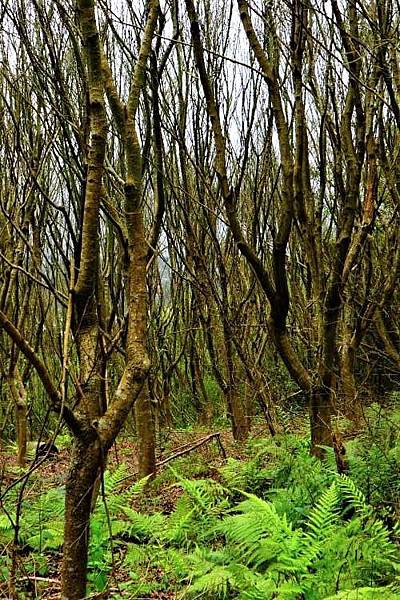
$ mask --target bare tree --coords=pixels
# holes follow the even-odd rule
[[[263,44],[252,21],[249,4],[244,0],[238,0],[238,8],[245,35],[267,85],[271,112],[275,125],[277,149],[279,153],[279,180],[274,199],[274,220],[270,226],[272,246],[270,265],[266,264],[244,232],[238,213],[240,186],[234,184],[229,173],[227,141],[211,78],[207,70],[199,20],[192,0],[186,0],[195,60],[202,85],[215,144],[215,169],[227,216],[236,244],[256,275],[270,305],[269,332],[290,374],[299,386],[310,395],[312,444],[314,454],[322,456],[324,446],[333,444],[331,420],[335,390],[340,319],[343,313],[343,300],[350,273],[362,256],[366,238],[374,231],[378,210],[376,195],[378,174],[375,165],[375,142],[373,132],[384,101],[380,93],[382,71],[377,69],[368,77],[367,70],[371,54],[376,57],[368,47],[369,39],[360,40],[360,15],[354,5],[348,4],[344,22],[337,4],[333,2],[334,26],[326,14],[322,14],[323,25],[317,20],[319,30],[312,25],[313,10],[298,2],[289,3],[285,10],[290,23],[290,30],[277,23],[271,6],[256,11],[258,22],[263,26],[269,42]],[[305,261],[311,283],[311,300],[314,314],[313,325],[317,331],[312,364],[305,363],[288,329],[288,321],[291,305],[288,254],[296,239],[300,241],[301,257]],[[328,97],[325,105],[313,73],[316,57],[307,53],[311,47],[307,40],[316,39],[324,46],[317,36],[323,33],[326,22],[332,40],[337,39],[343,50],[343,58],[328,50],[325,60],[325,75],[328,82],[332,64],[345,69],[341,95],[332,96],[328,83]],[[326,147],[321,156],[320,196],[316,194],[312,173],[313,159],[310,128],[319,126],[323,136],[326,127],[332,151],[332,160],[328,162]],[[305,64],[310,66],[312,88],[309,94],[304,82]],[[329,170],[335,177],[332,188],[332,205],[327,200],[331,195],[326,179]],[[326,214],[330,215],[330,224],[326,232]],[[366,172],[365,193],[362,174]]]
[[[44,39],[43,52],[47,52],[51,67],[48,75],[38,63],[40,57],[30,34],[28,22],[17,7],[12,19],[21,36],[30,60],[38,67],[55,110],[57,101],[75,124],[77,115],[66,92],[66,71],[61,68],[59,47],[50,24],[50,13],[59,12],[58,25],[63,24],[71,38],[71,48],[79,76],[78,85],[87,93],[87,106],[81,105],[80,109],[84,116],[83,127],[79,126],[75,140],[68,135],[69,152],[76,153],[76,139],[85,164],[82,186],[81,204],[72,221],[66,221],[75,244],[76,284],[74,272],[70,281],[73,316],[72,326],[79,367],[75,383],[76,399],[72,403],[66,402],[65,393],[54,380],[42,357],[30,346],[21,329],[11,321],[7,312],[0,311],[0,322],[13,343],[37,372],[47,392],[52,408],[62,416],[74,437],[70,469],[66,485],[66,503],[62,577],[62,598],[71,599],[85,597],[90,510],[96,482],[105,464],[107,453],[124,423],[147,378],[149,363],[146,347],[147,316],[146,265],[148,252],[143,221],[141,149],[136,124],[139,100],[158,15],[158,4],[156,0],[149,5],[137,58],[132,64],[128,97],[126,105],[117,93],[100,39],[94,1],[81,0],[76,7],[83,51],[81,55],[77,30],[61,4],[55,3],[45,11],[43,7],[35,4],[30,7],[35,17],[35,23]],[[104,338],[102,327],[104,316],[101,275],[102,255],[99,247],[102,233],[101,206],[106,196],[105,181],[106,157],[110,134],[105,96],[110,104],[124,162],[122,167],[124,202],[122,221],[127,240],[125,266],[127,277],[125,363],[120,380],[112,391],[109,401],[105,406],[103,380]],[[67,249],[61,242],[61,248],[68,263]],[[71,325],[66,321],[67,333]]]

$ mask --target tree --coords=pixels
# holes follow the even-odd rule
[[[291,26],[289,33],[283,24],[277,24],[270,6],[256,13],[267,37],[266,45],[261,42],[251,19],[249,3],[239,0],[237,4],[244,32],[267,85],[271,113],[274,120],[279,158],[279,183],[274,194],[274,215],[270,225],[272,247],[270,266],[266,265],[244,233],[238,214],[240,187],[234,184],[228,171],[227,138],[222,126],[221,114],[206,66],[199,21],[193,0],[186,0],[195,60],[205,98],[215,146],[215,169],[229,224],[237,246],[256,275],[270,305],[269,328],[271,337],[292,378],[310,397],[311,433],[314,454],[321,456],[325,445],[333,445],[331,418],[333,410],[339,339],[339,324],[343,314],[344,298],[350,274],[362,257],[368,235],[372,234],[378,217],[377,192],[378,175],[375,164],[376,146],[374,131],[384,101],[379,93],[382,74],[367,35],[360,41],[360,21],[363,17],[352,4],[348,5],[344,22],[337,4],[332,3],[336,27],[327,25],[331,41],[338,37],[343,49],[343,65],[347,72],[342,88],[344,93],[334,96],[329,85],[325,104],[313,70],[316,60],[309,40],[316,39],[324,47],[318,36],[324,31],[313,10],[298,2],[289,3],[286,10]],[[313,360],[309,366],[305,363],[288,330],[288,319],[291,306],[288,255],[297,240],[301,250],[293,254],[295,261],[299,256],[306,265],[316,334]],[[325,144],[319,157],[321,173],[318,195],[314,190],[318,183],[312,175],[314,157],[310,143],[312,127],[320,129],[322,143],[326,144],[326,130],[332,150],[332,160],[328,160]],[[332,67],[332,53],[321,59],[328,83]],[[311,95],[307,91],[304,82],[305,64],[310,69]],[[287,38],[290,50],[283,66],[280,59]],[[372,75],[367,74],[370,54],[375,57]],[[327,182],[328,172],[334,179],[329,190]],[[290,73],[291,77],[282,82],[282,73]],[[334,61],[340,64],[340,57],[333,54]],[[326,201],[332,194],[333,204]],[[317,30],[313,24],[313,17],[317,23]],[[326,218],[331,225],[326,229]],[[363,172],[366,182],[364,189]]]
[[[126,106],[118,96],[106,61],[97,26],[94,0],[81,0],[76,7],[83,46],[83,59],[79,50],[77,33],[62,6],[54,2],[45,14],[43,6],[35,5],[36,24],[45,41],[53,71],[46,83],[52,92],[55,84],[55,96],[64,108],[70,106],[63,86],[65,82],[51,28],[47,30],[50,11],[59,10],[60,19],[72,37],[72,46],[82,84],[87,93],[88,107],[83,106],[86,128],[78,130],[78,140],[86,166],[82,184],[82,203],[74,225],[69,221],[77,244],[76,283],[72,282],[71,299],[73,310],[72,328],[75,340],[79,367],[76,388],[77,399],[71,404],[67,403],[63,391],[58,389],[45,363],[4,311],[0,311],[0,321],[5,331],[38,374],[47,393],[53,409],[61,415],[74,437],[71,463],[66,485],[66,502],[62,578],[62,597],[68,600],[85,597],[89,525],[93,491],[106,461],[107,453],[124,423],[145,384],[149,368],[146,344],[147,305],[146,300],[146,265],[148,250],[144,230],[141,188],[142,176],[141,151],[136,126],[139,98],[144,81],[144,74],[158,17],[158,1],[150,2],[138,55],[132,70],[128,100]],[[123,222],[127,237],[126,267],[127,279],[127,323],[124,370],[108,404],[103,401],[102,387],[103,334],[101,328],[104,318],[101,291],[101,228],[100,209],[105,192],[104,185],[108,130],[105,94],[108,99],[123,150],[124,202]],[[35,49],[27,38],[27,22],[17,13],[15,23],[22,32],[28,51],[36,62]],[[73,139],[69,138],[69,143],[73,149]]]

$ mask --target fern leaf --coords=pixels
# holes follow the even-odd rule
[[[330,487],[326,490],[325,490],[320,499],[309,515],[307,523],[307,537],[316,541],[326,539],[331,533],[338,519],[339,511],[339,502],[340,498],[336,484],[337,483],[332,483]]]
[[[190,597],[196,597],[200,596],[214,600],[222,600],[231,597],[230,592],[234,589],[235,585],[234,578],[229,568],[224,566],[217,566],[211,571],[198,578],[193,584],[188,587],[186,594]]]

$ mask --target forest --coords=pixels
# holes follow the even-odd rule
[[[0,599],[34,599],[377,600],[400,598],[400,0],[0,0]]]

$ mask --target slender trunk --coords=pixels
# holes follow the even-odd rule
[[[227,275],[224,265],[221,265],[220,272],[220,281],[223,305],[226,307],[226,313],[223,317],[223,321],[222,328],[224,345],[226,368],[226,389],[224,390],[227,403],[232,424],[232,431],[234,439],[238,441],[246,440],[249,434],[250,428],[250,420],[247,413],[245,399],[240,397],[237,390],[238,384],[238,371],[234,354],[234,347],[232,327],[229,317],[229,301]]]
[[[77,440],[74,444],[71,460],[71,464],[66,483],[65,512],[63,558],[61,582],[61,600],[80,600],[86,596],[86,586],[89,534],[89,525],[93,490],[102,461],[101,450],[98,442],[87,445]]]
[[[247,439],[250,431],[250,424],[249,419],[244,409],[244,403],[235,390],[229,387],[226,394],[228,407],[229,409],[232,425],[232,430],[233,436],[236,441],[243,441]]]
[[[237,392],[236,372],[233,354],[233,346],[229,328],[224,321],[223,330],[226,356],[227,382],[225,392],[225,396],[232,425],[232,432],[235,440],[240,441],[247,439],[250,429],[250,420],[246,414],[244,402]]]
[[[16,407],[17,438],[18,442],[18,450],[17,461],[19,466],[24,467],[26,462],[27,440],[27,407],[24,395],[20,395]]]
[[[26,391],[17,368],[15,368],[13,372],[8,378],[9,386],[14,403],[16,418],[16,429],[17,453],[17,462],[19,466],[24,467],[26,462],[27,438],[27,412]]]
[[[138,451],[139,473],[140,478],[155,474],[156,468],[155,443],[155,431],[154,422],[148,386],[149,385],[145,384],[134,406],[135,412],[135,418],[138,437]]]
[[[310,415],[311,437],[311,454],[319,458],[324,458],[325,452],[323,447],[333,446],[332,435],[331,416],[332,412],[331,399],[331,389],[324,386],[312,388],[310,399]]]
[[[355,359],[355,349],[350,342],[345,341],[342,348],[340,365],[341,387],[344,403],[344,411],[346,415],[356,423],[362,417],[360,400],[358,398],[354,373]]]
[[[196,350],[197,357],[196,362],[197,367],[196,370],[197,388],[199,391],[200,405],[199,422],[201,426],[211,427],[213,419],[213,408],[209,399],[207,393],[203,377],[200,370],[200,363],[198,355]]]
[[[160,413],[161,419],[160,419],[162,427],[171,428],[172,424],[172,417],[170,397],[170,380],[169,375],[163,377],[162,390],[161,400]]]

